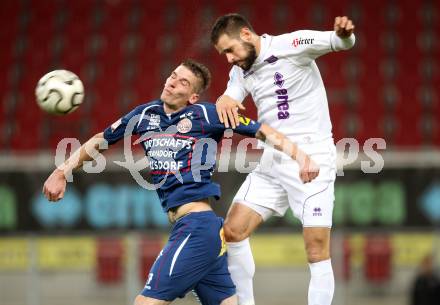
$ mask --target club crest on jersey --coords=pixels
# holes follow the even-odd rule
[[[190,119],[186,118],[183,118],[177,125],[177,131],[181,133],[187,133],[191,130],[192,126],[192,123]]]

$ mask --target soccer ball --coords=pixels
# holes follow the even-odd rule
[[[52,114],[64,115],[72,112],[77,109],[82,102],[84,97],[84,88],[82,82],[78,77],[78,76],[71,72],[66,70],[54,70],[44,75],[38,82],[35,92],[38,105],[44,110]]]

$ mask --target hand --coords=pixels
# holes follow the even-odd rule
[[[225,127],[229,129],[229,125],[235,129],[239,124],[238,109],[245,110],[245,107],[240,103],[229,97],[230,96],[223,95],[217,100],[216,105],[217,112],[221,123],[224,123]]]
[[[355,27],[352,21],[347,16],[343,16],[343,17],[338,16],[335,18],[334,29],[334,30],[339,37],[342,38],[346,38],[350,37],[353,32]]]
[[[297,160],[300,166],[300,178],[304,184],[312,181],[313,180],[318,176],[319,172],[319,165],[316,164],[308,155],[304,154],[299,158]]]
[[[43,188],[42,192],[49,201],[58,201],[63,198],[66,188],[66,179],[63,171],[59,169],[55,169],[45,182]]]

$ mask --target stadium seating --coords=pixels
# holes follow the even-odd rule
[[[423,148],[440,145],[440,89],[439,85],[440,75],[440,4],[436,2],[401,1],[397,2],[367,1],[352,3],[340,1],[321,2],[285,1],[243,1],[237,6],[235,1],[171,1],[173,5],[158,1],[100,1],[77,0],[73,1],[29,1],[0,1],[0,37],[2,44],[0,51],[0,63],[3,72],[0,76],[1,109],[0,118],[0,149],[12,152],[54,149],[61,137],[76,137],[82,139],[102,129],[137,104],[157,97],[170,69],[185,57],[193,57],[206,63],[213,72],[213,83],[204,98],[213,100],[224,91],[229,67],[224,58],[218,55],[209,42],[209,29],[216,17],[227,12],[238,11],[249,17],[257,32],[275,34],[302,29],[331,30],[334,15],[351,14],[356,24],[357,44],[353,50],[322,57],[318,61],[327,90],[336,140],[346,137],[354,137],[361,143],[372,137],[383,137],[391,147]],[[46,114],[39,110],[34,100],[34,89],[39,77],[54,68],[65,68],[78,74],[86,86],[86,100],[76,113],[61,118]],[[248,102],[247,115],[257,119],[255,108]]]

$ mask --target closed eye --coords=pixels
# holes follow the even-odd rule
[[[232,47],[230,48],[225,49],[220,53],[224,54],[231,53],[233,52],[233,48]]]

